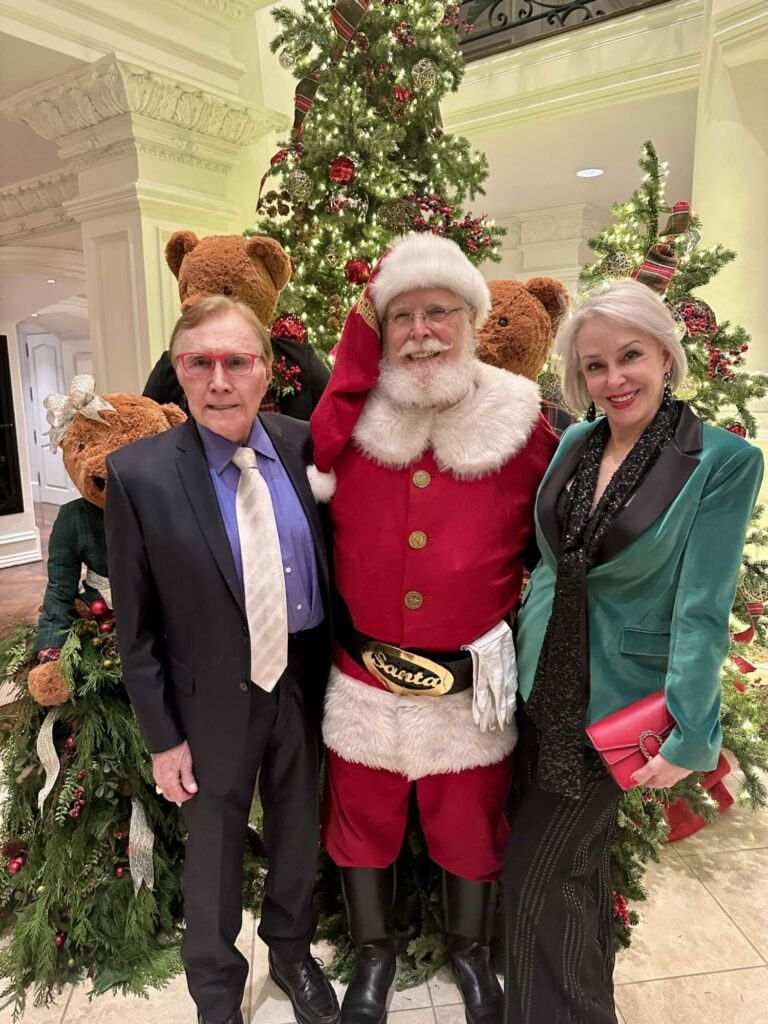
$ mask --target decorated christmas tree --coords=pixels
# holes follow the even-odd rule
[[[271,46],[283,66],[292,68],[297,80],[293,129],[273,157],[262,184],[257,224],[246,233],[266,234],[282,243],[295,264],[295,275],[280,297],[278,333],[309,340],[327,354],[337,342],[345,316],[389,242],[402,231],[430,231],[456,240],[474,264],[497,258],[496,238],[503,230],[463,209],[464,202],[480,193],[488,171],[484,155],[472,151],[468,139],[443,132],[439,108],[440,99],[460,86],[464,68],[456,34],[470,28],[462,21],[458,6],[430,0],[339,0],[331,6],[324,0],[306,0],[300,13],[281,6],[273,12],[280,29]]]
[[[689,367],[688,377],[678,393],[702,419],[745,436],[755,436],[756,422],[748,403],[768,393],[768,376],[743,370],[750,339],[744,327],[717,319],[715,312],[694,293],[736,257],[735,252],[718,244],[701,247],[700,220],[683,201],[670,208],[665,202],[666,165],[660,164],[652,142],[645,142],[639,163],[644,177],[628,201],[612,206],[615,222],[589,243],[599,260],[583,269],[579,283],[586,289],[615,278],[634,276],[662,295],[677,320]],[[758,555],[768,542],[768,531],[761,527],[762,508],[756,508],[747,540],[732,617],[732,647],[722,672],[723,698],[721,715],[725,748],[732,752],[745,779],[738,800],[756,810],[768,806],[768,792],[759,774],[768,769],[768,687],[755,671],[754,661],[765,657],[765,603],[768,598],[768,563]],[[668,792],[634,789],[623,796],[613,852],[615,933],[618,944],[628,946],[637,915],[627,904],[646,898],[642,882],[647,859],[657,860],[670,826],[683,815],[687,824],[696,815],[708,821],[717,815],[717,796],[730,800],[724,789],[711,788],[709,777],[691,776]]]

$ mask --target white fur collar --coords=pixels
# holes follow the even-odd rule
[[[376,462],[395,468],[403,468],[414,462],[430,447],[440,468],[464,479],[477,478],[497,470],[524,447],[535,426],[539,411],[539,388],[526,378],[477,361],[472,389],[461,402],[447,410],[431,411],[398,408],[376,392],[370,395],[353,433],[354,445]]]

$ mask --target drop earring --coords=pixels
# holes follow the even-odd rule
[[[672,375],[669,370],[664,373],[664,383],[662,405],[666,408],[670,406],[673,400],[671,385]]]
[[[586,413],[586,420],[589,422],[594,422],[596,418],[596,407],[594,401],[592,401],[589,406]]]

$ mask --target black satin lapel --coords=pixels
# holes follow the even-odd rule
[[[201,443],[196,429],[189,429],[178,449],[177,466],[183,486],[207,543],[227,585],[240,606],[244,610],[243,597],[230,545]]]
[[[662,452],[632,499],[619,514],[603,540],[595,564],[599,565],[616,556],[631,544],[663,513],[679,494],[699,464],[699,459],[680,451],[676,443],[670,443]]]
[[[584,440],[572,446],[555,467],[542,487],[537,500],[536,510],[540,526],[555,558],[558,559],[560,555],[560,528],[557,516],[557,503],[562,490],[574,474],[589,435]]]
[[[267,432],[299,498],[304,511],[314,540],[317,553],[317,561],[324,579],[324,586],[328,587],[328,575],[327,562],[324,556],[325,546],[318,508],[307,477],[307,467],[301,452],[290,442],[284,438],[278,418],[270,415],[260,415],[260,421]]]

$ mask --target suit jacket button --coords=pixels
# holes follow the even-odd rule
[[[250,684],[244,681],[239,684],[239,686],[242,692],[246,693],[248,692],[250,688]]]
[[[423,605],[423,597],[421,593],[414,591],[410,591],[405,594],[404,601],[405,606],[410,610],[417,610]]]
[[[410,533],[408,540],[409,545],[412,549],[417,550],[423,549],[427,543],[427,534],[423,531],[417,530]]]

